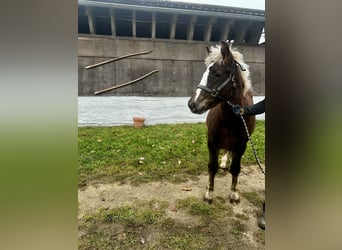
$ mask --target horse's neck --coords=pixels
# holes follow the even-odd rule
[[[231,105],[237,105],[244,106],[246,105],[246,101],[244,96],[240,93],[235,93],[227,100],[231,103],[226,102],[228,103],[221,102],[220,105],[220,107],[223,114],[224,112],[225,117],[230,116],[235,116],[235,115],[232,111],[232,109]]]
[[[233,95],[229,98],[229,102],[234,105],[242,105],[242,107],[245,101],[245,98],[242,93],[243,92],[238,91],[234,91]]]
[[[224,117],[228,117],[234,115],[234,112],[233,114],[231,106],[227,103],[221,102],[220,104],[220,108],[223,115],[224,113]]]

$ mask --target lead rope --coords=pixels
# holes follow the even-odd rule
[[[240,118],[242,119],[246,133],[248,137],[248,139],[251,145],[253,153],[254,153],[255,158],[262,173],[265,175],[265,172],[262,167],[260,161],[258,157],[255,149],[254,144],[250,135],[245,121],[242,115],[243,114],[240,114]],[[232,108],[233,104],[229,101],[228,100],[226,101]]]

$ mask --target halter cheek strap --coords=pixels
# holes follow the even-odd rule
[[[239,66],[242,71],[246,71],[246,67],[245,69],[240,63],[235,60],[234,61],[233,68],[231,73],[227,79],[216,88],[212,89],[208,88],[207,86],[199,85],[198,84],[197,88],[201,89],[210,94],[210,95],[223,101],[226,102],[231,103],[225,98],[218,94],[228,83],[232,81],[234,82],[234,77],[237,66]]]
[[[232,72],[228,78],[216,88],[212,89],[208,88],[207,86],[199,85],[196,87],[199,88],[210,94],[210,95],[223,101],[226,101],[226,99],[220,95],[219,94],[219,93],[229,82],[233,80],[234,75],[233,72]]]

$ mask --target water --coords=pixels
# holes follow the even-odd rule
[[[78,97],[78,126],[111,126],[132,125],[132,119],[134,116],[145,117],[145,125],[165,124],[188,123],[192,123],[205,122],[207,113],[200,115],[191,113],[187,105],[189,97],[141,97],[137,96],[133,97],[121,96],[111,96],[99,97],[96,96],[92,97]],[[263,99],[265,96],[258,96],[253,98],[255,103]],[[257,116],[257,119],[265,120],[264,114]]]

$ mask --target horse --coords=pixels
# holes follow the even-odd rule
[[[221,44],[207,48],[208,55],[205,60],[206,69],[194,93],[188,101],[188,106],[192,113],[201,114],[209,110],[206,121],[207,129],[207,145],[209,153],[208,171],[209,175],[209,179],[207,189],[204,197],[204,201],[210,204],[213,200],[214,180],[219,167],[218,160],[220,150],[223,149],[224,151],[220,167],[224,168],[229,154],[231,157],[229,171],[232,177],[231,188],[231,192],[229,199],[231,203],[238,203],[240,199],[237,188],[238,178],[241,167],[241,158],[247,148],[248,137],[241,117],[235,115],[231,109],[232,105],[237,104],[244,106],[253,105],[253,99],[251,81],[249,77],[249,67],[243,60],[243,55],[235,49],[232,49],[232,44],[222,41]],[[249,132],[251,135],[255,128],[255,116],[243,116]]]

